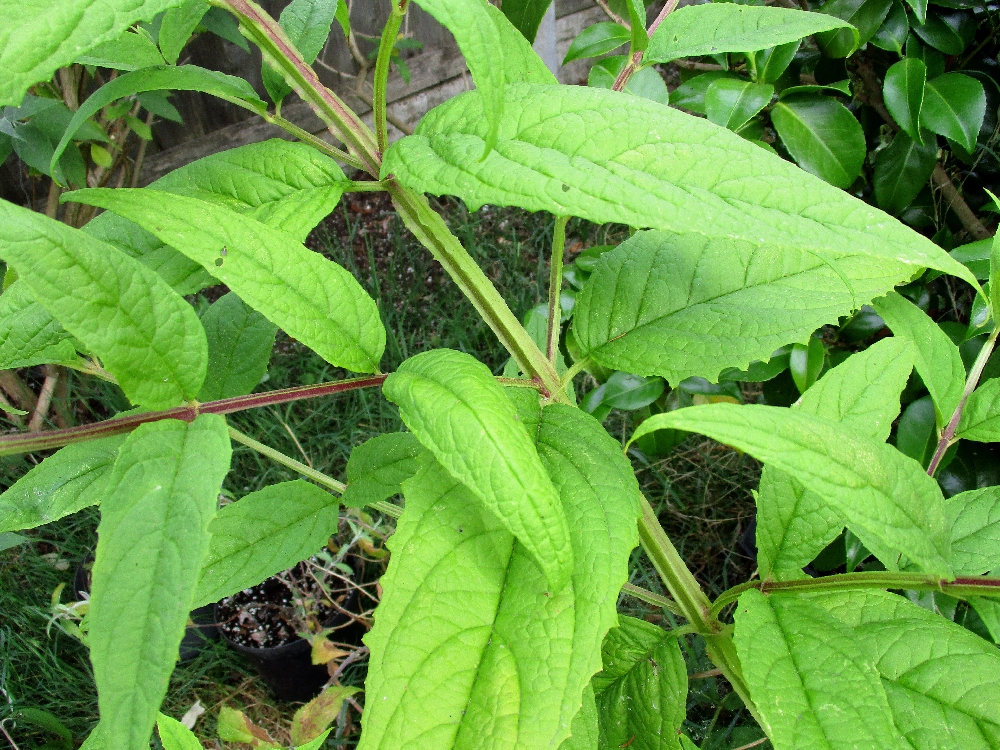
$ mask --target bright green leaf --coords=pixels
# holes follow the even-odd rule
[[[198,401],[207,401],[248,394],[258,385],[266,372],[278,328],[258,312],[243,303],[235,293],[230,292],[212,304],[201,318],[208,344],[208,365],[205,381],[198,396]]]
[[[617,621],[615,603],[626,576],[629,553],[637,542],[638,486],[618,444],[596,422],[573,407],[551,406],[544,409],[538,440],[543,463],[559,490],[561,504],[570,521],[574,568],[570,585],[552,592],[529,552],[446,471],[430,461],[404,486],[407,507],[389,543],[392,553],[373,630],[364,639],[371,650],[360,749],[409,747],[439,750],[477,746],[485,735],[510,747],[557,747],[567,735],[591,676],[601,668],[600,647],[605,634]],[[428,672],[423,655],[434,651],[436,668]]]
[[[913,368],[914,351],[912,345],[900,339],[889,338],[876,343],[864,351],[851,356],[843,363],[829,371],[803,395],[796,408],[800,412],[838,422],[845,427],[882,442],[888,438],[892,424],[899,411],[900,395]],[[761,577],[782,579],[803,577],[802,569],[839,534],[844,524],[839,514],[825,503],[824,499],[787,474],[771,466],[764,466],[756,500],[758,563]]]
[[[952,553],[955,572],[959,575],[983,575],[996,568],[1000,568],[1000,487],[993,486],[960,493],[947,500],[947,509],[952,520]]]
[[[798,410],[764,406],[720,403],[696,406],[651,416],[638,427],[629,442],[658,429],[670,428],[698,432],[735,447],[793,476],[805,487],[819,495],[838,512],[869,549],[891,550],[895,559],[902,553],[931,574],[949,575],[950,548],[944,500],[937,483],[917,463],[890,446],[828,420],[806,414]],[[883,561],[890,568],[897,564],[893,558]]]
[[[904,133],[897,133],[891,144],[876,155],[873,179],[875,196],[878,206],[890,214],[898,215],[906,209],[926,185],[937,163],[938,146],[935,139],[925,145],[920,145],[912,140]]]
[[[166,11],[161,22],[158,37],[158,44],[166,62],[172,65],[176,63],[182,50],[206,13],[210,9],[207,0],[184,0],[181,4]]]
[[[926,82],[924,103],[921,113],[921,123],[928,129],[955,141],[970,153],[974,151],[977,139],[986,111],[986,97],[982,83],[974,78],[958,73],[947,73]]]
[[[667,62],[682,57],[705,55],[728,52],[750,52],[796,41],[816,33],[839,28],[846,28],[857,44],[857,32],[846,22],[834,17],[787,8],[740,5],[729,3],[709,4],[682,7],[668,15],[653,34],[644,58],[646,62]]]
[[[965,384],[966,372],[958,349],[939,326],[914,304],[894,291],[886,296],[873,302],[873,306],[895,335],[912,342],[916,349],[915,367],[934,400],[939,428],[946,425],[960,402]]]
[[[809,339],[808,344],[794,344],[790,352],[789,359],[789,368],[793,379],[800,393],[804,393],[818,380],[825,363],[826,352],[821,338],[814,336]]]
[[[512,24],[500,9],[491,3],[486,3],[486,9],[492,20],[497,38],[503,50],[504,79],[507,84],[520,83],[530,83],[551,84],[556,83],[556,78],[520,31]]]
[[[919,266],[938,268],[975,283],[970,273],[933,243],[843,192],[827,186],[778,157],[702,119],[628,94],[589,87],[508,86],[507,108],[496,149],[481,161],[486,133],[479,94],[468,91],[426,114],[415,134],[397,141],[387,151],[382,170],[413,189],[438,195],[458,194],[473,210],[486,203],[578,216],[597,223],[612,222],[754,243],[836,254],[848,250]]]
[[[160,276],[113,247],[43,215],[0,201],[0,253],[38,300],[64,328],[100,358],[133,403],[153,409],[166,408],[195,397],[204,379],[207,357],[205,334],[191,306],[165,284]]]
[[[829,97],[813,95],[780,100],[771,112],[772,122],[785,147],[802,168],[837,187],[848,188],[861,172],[867,151],[863,131],[856,118],[843,104]]]
[[[105,106],[119,99],[137,93],[161,90],[193,90],[211,94],[258,114],[266,112],[266,104],[257,97],[252,87],[243,79],[191,65],[178,67],[162,66],[141,69],[127,73],[107,83],[91,95],[77,110],[57,146],[50,162],[54,164],[84,122]]]
[[[559,750],[597,750],[599,746],[599,738],[598,717],[592,685],[588,684],[583,692],[581,709],[573,720],[571,727],[571,735],[560,745]]]
[[[202,565],[209,549],[209,524],[214,516],[223,477],[228,472],[231,452],[225,420],[217,415],[201,415],[191,424],[169,419],[143,424],[130,434],[120,449],[101,506],[101,520],[92,578],[88,640],[98,694],[102,736],[106,747],[125,748],[146,747],[178,653]]]
[[[103,43],[115,39],[137,22],[152,20],[155,15],[171,7],[180,5],[183,0],[142,0],[111,6],[91,0],[43,0],[34,3],[4,2],[0,8],[0,104],[18,105],[28,88],[35,83],[48,80],[58,68],[68,65],[81,54]]]
[[[51,522],[101,501],[108,482],[111,467],[125,438],[120,435],[90,441],[71,444],[45,459],[23,476],[0,495],[0,532],[28,529]]]
[[[328,492],[302,480],[295,480],[266,487],[222,508],[209,528],[212,536],[209,552],[205,560],[193,606],[201,606],[255,585],[274,574],[292,567],[317,552],[337,530],[339,505],[336,498]]]
[[[851,629],[839,622],[821,607],[804,599],[788,597],[767,597],[751,589],[740,597],[735,616],[736,622],[735,641],[745,677],[768,736],[776,749],[821,748],[835,750],[860,748],[903,749],[879,676]]]
[[[299,52],[306,63],[311,65],[327,41],[341,0],[294,0],[282,10],[279,19],[280,25],[288,39]],[[281,74],[277,72],[265,62],[262,66],[262,79],[265,87],[273,102],[279,104],[293,90]]]
[[[603,671],[594,676],[593,683],[599,720],[600,748],[615,748],[627,743],[638,750],[680,750],[678,735],[685,719],[688,684],[687,668],[676,637],[661,628],[638,619],[621,615],[618,627],[609,631],[602,647]]]
[[[887,16],[891,7],[891,0],[831,0],[820,7],[820,12],[842,19],[850,24],[854,28],[818,33],[815,40],[825,56],[833,58],[843,58],[848,56],[856,49],[865,44],[872,38]]]
[[[386,397],[400,407],[401,418],[413,434],[457,480],[461,481],[533,556],[556,593],[568,582],[573,566],[569,529],[556,492],[524,427],[517,421],[514,409],[487,367],[466,354],[440,348],[411,357],[389,376],[383,387]]]
[[[195,734],[182,723],[161,713],[157,714],[156,724],[163,750],[203,750],[203,746]]]
[[[905,58],[890,67],[885,76],[883,94],[886,107],[901,129],[917,144],[923,145],[923,140],[921,136],[920,115],[922,109],[927,73],[926,67],[922,61],[916,58]]]
[[[631,75],[624,88],[624,92],[655,101],[666,106],[670,99],[670,94],[662,77],[653,66],[637,70]],[[588,86],[611,89],[628,60],[627,55],[615,55],[606,57],[596,62],[592,67],[588,75]]]
[[[75,362],[78,358],[71,337],[43,306],[36,301],[26,283],[14,282],[0,297],[0,370],[13,369],[47,363],[64,363]]]
[[[284,232],[222,206],[187,196],[171,195],[148,189],[92,189],[73,193],[73,200],[110,209],[137,223],[200,264],[239,295],[242,300],[332,364],[358,372],[375,372],[385,346],[385,333],[376,305],[353,276],[339,265],[308,249]]]
[[[736,79],[724,78],[714,82],[708,87],[705,97],[705,108],[708,119],[716,124],[731,130],[737,130],[770,103],[775,88],[769,84],[752,83]]]
[[[502,12],[513,26],[525,37],[527,41],[533,43],[542,20],[552,0],[510,0],[501,6]]]
[[[567,52],[562,64],[565,65],[573,60],[603,55],[629,43],[630,36],[629,31],[619,24],[610,22],[599,22],[586,28],[574,39]]]
[[[418,458],[423,449],[415,437],[408,433],[389,433],[374,437],[353,449],[346,468],[347,488],[341,499],[344,506],[360,508],[388,498],[399,493],[402,482],[414,475],[418,468]]]
[[[163,65],[165,61],[159,50],[146,35],[136,32],[127,32],[117,38],[92,48],[75,60],[75,63],[128,71],[133,71],[140,68]]]
[[[1000,442],[1000,378],[992,378],[979,386],[972,394],[965,404],[957,432],[955,437],[981,442]]]

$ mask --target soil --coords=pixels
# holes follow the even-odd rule
[[[305,630],[307,625],[297,614],[292,590],[278,578],[272,577],[255,586],[223,599],[218,603],[216,611],[220,630],[232,642],[250,648],[271,648],[295,642],[299,637],[297,633]],[[310,606],[315,606],[315,621],[327,625],[337,617],[339,610],[324,603],[325,597],[316,581],[305,573],[305,565],[301,563],[288,573],[312,601]],[[352,591],[341,579],[330,576],[323,582],[337,604],[347,609]]]

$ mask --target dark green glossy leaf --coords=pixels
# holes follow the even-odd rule
[[[209,357],[205,381],[198,396],[199,401],[208,401],[248,394],[258,385],[266,372],[278,328],[258,312],[249,307],[235,293],[230,292],[212,304],[202,316],[201,321],[206,333]]]
[[[902,413],[897,429],[896,440],[896,447],[903,453],[919,462],[926,467],[937,446],[936,416],[933,399],[928,395],[910,403]]]
[[[871,44],[879,48],[902,56],[909,31],[909,24],[905,8],[900,0],[894,0],[884,22],[870,40]]]
[[[977,25],[971,13],[959,11],[952,13],[933,12],[928,14],[924,25],[917,24],[912,27],[913,32],[927,44],[945,54],[951,56],[960,55],[971,42],[975,35]]]
[[[705,97],[705,108],[708,119],[716,124],[731,130],[737,130],[770,103],[775,88],[769,84],[753,83],[736,79],[721,79],[714,82],[708,87]]]
[[[904,132],[896,135],[890,145],[877,154],[873,178],[875,197],[880,208],[893,215],[898,215],[910,204],[927,183],[937,162],[938,147],[934,139],[924,146],[916,143]]]
[[[853,28],[824,32],[816,35],[817,43],[824,54],[831,58],[840,58],[847,57],[858,47],[867,43],[874,35],[888,14],[893,0],[829,0],[818,11],[842,19],[850,24]]]
[[[809,339],[808,344],[797,344],[793,345],[789,355],[789,368],[795,383],[800,393],[804,393],[809,388],[818,380],[825,363],[826,352],[821,338],[814,336]]]
[[[928,0],[906,0],[906,2],[912,9],[919,23],[924,23],[927,16],[927,12]]]
[[[500,7],[503,13],[514,27],[530,42],[534,42],[537,31],[546,12],[552,0],[509,0]]]
[[[759,51],[753,55],[753,60],[756,71],[755,81],[762,84],[775,83],[788,68],[800,46],[802,41],[795,41],[789,43]]]
[[[665,389],[665,385],[662,378],[656,377],[647,378],[623,372],[615,372],[604,385],[602,403],[610,408],[632,411],[639,409],[653,402],[662,395]]]
[[[423,450],[418,440],[411,433],[387,433],[370,439],[352,450],[346,469],[347,488],[341,499],[344,506],[359,508],[388,498],[400,493],[402,483],[415,474],[418,468],[418,457]]]
[[[921,59],[927,68],[927,79],[931,80],[941,75],[945,72],[946,61],[942,53],[930,46],[923,44],[911,29],[905,44],[905,56]]]
[[[705,115],[705,96],[708,88],[715,81],[725,79],[740,80],[728,72],[722,71],[711,71],[692,77],[670,93],[670,104],[674,107],[680,108],[696,114]]]
[[[921,123],[930,130],[958,142],[968,152],[974,151],[979,131],[985,115],[986,105],[986,97],[982,83],[971,77],[956,73],[947,73],[926,83],[924,104],[921,113]]]
[[[796,97],[802,94],[828,94],[843,95],[849,97],[851,96],[851,87],[850,80],[846,79],[845,80],[823,85],[805,85],[791,86],[784,89],[780,92],[779,98],[783,99]]]
[[[813,95],[780,100],[771,112],[772,121],[784,145],[802,168],[841,188],[848,188],[860,174],[866,155],[866,145],[862,128],[852,113],[835,99]]]
[[[608,22],[599,22],[584,29],[573,41],[563,61],[563,65],[577,59],[599,56],[608,53],[629,42],[630,36],[628,30],[616,23]]]
[[[625,86],[624,92],[664,104],[669,102],[669,93],[665,83],[659,73],[651,66],[638,71],[631,76]],[[605,58],[595,63],[588,76],[588,86],[611,89],[618,75],[626,63],[626,56],[620,55]]]
[[[838,18],[786,8],[740,5],[729,3],[710,3],[683,7],[671,13],[660,25],[652,36],[645,58],[646,62],[667,62],[682,57],[731,52],[750,52],[796,41],[810,35],[832,29],[843,28],[847,37],[852,40],[852,48],[857,45],[857,32],[846,23]]]
[[[906,58],[890,67],[885,76],[883,94],[886,106],[900,128],[917,144],[923,145],[924,141],[921,136],[920,115],[923,103],[926,78],[926,67],[921,60],[914,58]]]
[[[722,371],[719,376],[720,380],[728,380],[736,382],[762,382],[772,379],[789,367],[791,346],[786,346],[775,351],[767,361],[759,360],[752,362],[748,368],[742,371],[731,368]]]

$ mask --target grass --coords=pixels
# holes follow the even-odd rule
[[[97,721],[96,701],[86,649],[54,625],[47,634],[52,590],[71,581],[75,565],[96,546],[97,510],[91,509],[28,533],[31,543],[0,554],[0,700],[0,721],[22,707],[39,707],[58,717],[80,741]],[[473,353],[499,374],[508,356],[442,269],[403,229],[385,195],[358,194],[347,197],[311,235],[307,244],[348,268],[378,302],[388,336],[382,370],[391,371],[410,355],[438,346]],[[749,576],[754,564],[739,551],[737,542],[754,510],[749,488],[756,486],[760,468],[749,458],[706,440],[691,438],[663,461],[635,461],[638,479],[671,536],[711,596]],[[377,434],[402,429],[398,413],[375,389],[231,415],[231,423],[239,430],[334,477],[342,478],[352,447]],[[545,300],[552,218],[487,207],[472,215],[459,203],[443,202],[449,224],[491,278],[518,317]],[[180,664],[173,674],[163,711],[179,718],[198,700],[207,711],[195,727],[207,747],[216,747],[216,718],[222,705],[240,709],[277,739],[285,741],[294,706],[273,701],[243,659],[218,641],[193,660]],[[709,674],[692,682],[687,731],[706,748],[734,748],[762,737],[721,679]],[[262,389],[333,381],[346,375],[280,332]],[[235,446],[233,463],[222,492],[234,499],[271,484],[296,478],[294,473],[241,446]],[[79,423],[105,418],[128,406],[115,388],[74,378],[69,396]],[[618,227],[598,228],[573,219],[568,227],[568,248],[619,241],[628,235]],[[631,582],[664,594],[654,571],[639,550],[632,556]],[[622,612],[671,626],[672,616],[623,595]],[[693,638],[682,639],[691,673],[709,672],[712,666]],[[0,464],[0,487],[7,486],[31,467],[31,460],[17,457]],[[22,750],[48,737],[22,725],[11,729]],[[615,436],[629,428],[627,415],[612,413],[604,423]],[[361,664],[344,675],[345,684],[362,684],[365,670]],[[200,309],[220,295],[211,289],[196,303]],[[22,373],[37,392],[41,372]]]

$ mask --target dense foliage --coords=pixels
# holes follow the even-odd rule
[[[52,182],[46,214],[0,201],[0,256],[7,265],[0,302],[0,370],[55,364],[115,384],[132,409],[91,425],[0,436],[0,455],[56,450],[0,496],[0,532],[11,536],[98,504],[101,518],[89,607],[81,628],[93,664],[101,717],[85,748],[147,748],[155,723],[166,750],[198,746],[184,726],[159,712],[190,609],[249,587],[309,556],[335,530],[338,507],[373,508],[399,517],[371,633],[360,748],[693,748],[684,726],[689,677],[681,646],[702,648],[776,748],[1000,748],[1000,578],[1000,486],[979,478],[966,447],[1000,442],[1000,363],[992,356],[1000,330],[1000,251],[951,179],[961,173],[990,185],[999,91],[987,53],[995,29],[976,25],[978,10],[884,0],[831,0],[818,11],[722,3],[663,9],[650,25],[638,0],[608,4],[609,21],[585,30],[569,50],[571,59],[629,49],[593,65],[590,87],[561,86],[528,44],[548,3],[417,0],[455,36],[477,87],[429,111],[413,134],[388,144],[385,88],[408,0],[395,1],[376,55],[372,130],[310,68],[336,20],[351,30],[337,0],[293,0],[277,22],[248,0],[152,0],[96,4],[78,0],[0,7],[0,143]],[[347,269],[304,247],[305,237],[347,191],[386,191],[404,224],[449,274],[511,355],[502,377],[467,352],[429,348],[384,375],[385,313]],[[756,497],[757,576],[709,600],[642,494],[626,453],[664,455],[687,433],[701,433],[750,454],[766,465]],[[395,405],[406,428],[356,446],[341,483],[252,440],[227,424],[226,413],[373,386]],[[551,213],[555,217],[548,301],[520,321],[424,194]],[[139,113],[170,115],[164,91],[197,90],[233,102],[298,137],[243,146],[192,163],[141,189],[124,185],[127,134],[149,135]],[[239,32],[262,52],[268,103],[244,80],[176,61],[188,37],[206,24]],[[279,329],[354,378],[256,394]],[[231,465],[232,440],[250,446],[336,494],[299,481],[275,484],[219,509],[219,489]],[[684,621],[670,630],[617,612],[632,552],[640,543],[672,599],[629,588]],[[588,248],[564,267],[568,218],[633,228],[621,244]],[[279,114],[292,91],[313,107],[342,148],[302,131]],[[698,71],[671,94],[652,65],[685,59]],[[600,423],[613,408],[636,413],[624,450]],[[219,284],[231,290],[199,315],[185,296]],[[256,742],[236,712],[219,717],[229,739]],[[292,734],[301,748],[323,746],[323,723]],[[104,82],[80,102],[53,99],[85,80]],[[943,194],[958,223],[932,208],[928,180]],[[578,394],[584,369],[600,386]],[[931,318],[947,296],[949,317]]]

